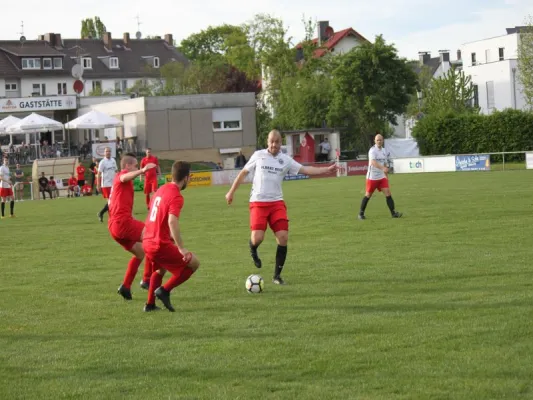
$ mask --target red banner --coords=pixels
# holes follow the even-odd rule
[[[368,161],[348,161],[347,164],[347,174],[348,176],[361,175],[366,175],[366,174],[368,170]]]

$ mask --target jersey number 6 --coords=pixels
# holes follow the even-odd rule
[[[156,220],[158,209],[161,199],[161,197],[156,197],[153,202],[149,220],[153,222]]]

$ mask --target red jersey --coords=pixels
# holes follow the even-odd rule
[[[80,164],[76,169],[78,180],[85,180],[85,176],[84,175],[86,170],[84,166]]]
[[[77,186],[78,184],[78,182],[76,178],[72,177],[70,178],[69,178],[68,182],[68,186]]]
[[[148,181],[157,181],[157,167],[156,167],[145,172],[145,180]],[[153,156],[149,156],[151,157],[144,157],[141,161],[140,167],[142,168],[148,164],[151,163],[156,164],[156,166],[159,166],[157,157]]]
[[[56,184],[55,180],[49,180],[49,186],[51,187],[55,187],[56,185]]]
[[[92,193],[92,187],[90,185],[86,184],[84,185],[83,185],[82,189],[82,193],[87,194]]]
[[[126,182],[121,182],[119,177],[130,172],[125,169],[116,174],[114,179],[109,200],[109,223],[113,220],[130,219],[132,218],[132,214],[134,198],[134,189],[133,180]]]
[[[173,183],[167,183],[160,187],[153,196],[151,203],[151,207],[145,222],[145,229],[143,241],[158,247],[163,244],[173,244],[174,242],[171,236],[168,224],[168,219],[170,214],[174,215],[179,218],[181,210],[184,204],[184,200],[177,185]]]

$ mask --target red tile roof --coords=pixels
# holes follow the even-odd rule
[[[348,28],[334,33],[323,45],[314,52],[314,57],[321,57],[333,48],[344,38],[348,36],[353,36],[362,41],[368,42],[368,40],[352,28]],[[312,41],[313,45],[318,43],[318,38],[314,38]],[[302,44],[299,44],[295,47],[301,48]]]

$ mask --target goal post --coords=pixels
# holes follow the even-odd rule
[[[59,197],[66,197],[67,191],[61,189],[66,189],[68,186],[68,180],[71,174],[76,174],[76,168],[79,164],[79,160],[78,157],[64,157],[60,158],[54,158],[38,159],[34,160],[32,168],[32,181],[33,199],[40,199],[40,191],[38,181],[39,178],[43,172],[48,179],[53,176],[59,190]]]

